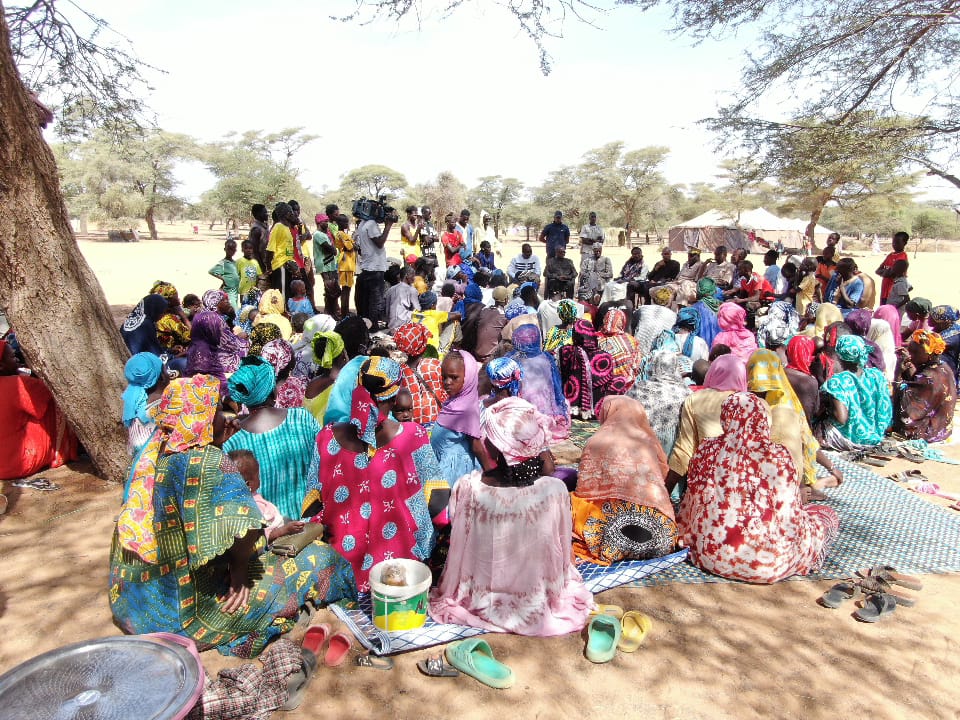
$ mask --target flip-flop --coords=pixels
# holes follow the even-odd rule
[[[858,464],[870,466],[875,467],[884,467],[888,464],[886,460],[881,459],[869,456],[864,456],[856,460]]]
[[[433,657],[429,657],[416,663],[418,668],[425,675],[433,677],[459,677],[460,671],[444,662],[443,658],[443,654]]]
[[[621,619],[621,636],[617,644],[618,649],[624,652],[635,652],[645,640],[652,626],[652,620],[646,615],[638,611],[627,611]]]
[[[906,607],[913,607],[917,601],[915,597],[896,592],[892,584],[880,576],[869,576],[861,579],[858,584],[865,594],[886,594],[893,598],[897,604]]]
[[[895,599],[886,594],[873,594],[866,597],[863,603],[863,607],[854,612],[854,617],[862,622],[874,623],[879,621],[884,617],[891,615],[895,611],[897,603]]]
[[[590,621],[587,627],[587,641],[585,649],[585,657],[593,663],[607,663],[615,657],[622,632],[621,622],[609,615],[596,615]]]
[[[859,583],[851,581],[844,581],[834,585],[819,598],[818,602],[823,606],[832,609],[838,609],[845,602],[856,598],[862,594]]]
[[[366,667],[385,671],[392,670],[394,666],[394,662],[392,658],[367,654],[365,655],[359,655],[356,659],[356,665],[360,667]]]
[[[922,453],[919,452],[908,446],[899,446],[897,450],[899,455],[903,458],[918,464],[925,462],[925,458]]]
[[[290,711],[297,709],[302,702],[306,688],[312,678],[317,666],[317,659],[314,653],[308,650],[302,652],[301,667],[287,679],[287,699],[280,709]]]
[[[353,644],[351,637],[347,632],[341,630],[330,636],[327,650],[324,659],[325,666],[334,667],[341,665],[346,658]]]
[[[321,648],[331,633],[331,626],[326,623],[321,623],[308,628],[303,638],[302,645],[302,649],[311,651],[315,656],[319,657]]]
[[[590,616],[601,615],[608,615],[618,619],[622,618],[624,615],[624,609],[620,606],[609,604],[602,604],[598,603],[594,609],[589,612]]]
[[[449,644],[445,651],[446,660],[460,671],[495,689],[505,689],[513,686],[515,679],[514,673],[510,667],[496,660],[488,643],[479,637],[465,640]]]
[[[857,575],[863,578],[873,577],[882,579],[888,583],[902,586],[912,590],[922,590],[923,584],[921,580],[917,577],[901,573],[892,566],[888,565],[876,565],[870,568],[858,570]]]

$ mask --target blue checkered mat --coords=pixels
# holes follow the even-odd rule
[[[362,593],[357,608],[349,609],[336,605],[329,606],[335,615],[347,625],[362,645],[376,655],[388,655],[447,643],[482,634],[485,630],[461,625],[436,623],[428,617],[426,624],[418,630],[391,633],[387,633],[377,628],[372,621],[372,603],[369,594]],[[597,593],[665,571],[686,559],[686,550],[663,557],[645,561],[625,561],[608,566],[601,566],[583,562],[578,568],[588,589]]]
[[[906,573],[943,573],[960,571],[960,513],[936,505],[859,465],[836,458],[835,463],[843,473],[845,481],[839,488],[827,490],[828,500],[825,504],[836,509],[840,517],[840,536],[830,552],[820,573],[791,579],[798,580],[840,579],[850,577],[858,570],[877,564],[889,564]],[[635,587],[680,583],[731,582],[699,570],[687,561],[632,583]]]

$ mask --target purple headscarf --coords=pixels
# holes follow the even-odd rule
[[[845,322],[850,328],[854,335],[861,337],[867,346],[870,354],[867,367],[873,367],[882,371],[885,371],[885,361],[881,350],[875,342],[867,338],[874,312],[864,309],[858,309],[849,313],[845,319]]]
[[[480,422],[478,386],[479,365],[469,352],[460,352],[464,366],[464,374],[463,387],[457,395],[449,397],[447,401],[443,404],[437,419],[437,424],[447,429],[475,438],[482,437]],[[454,350],[446,357],[452,356]]]
[[[201,311],[195,316],[191,324],[191,341],[187,356],[186,375],[191,376],[202,374],[212,375],[220,380],[221,388],[221,397],[227,394],[226,377],[224,369],[218,355],[221,341],[225,326],[223,320],[216,311]]]

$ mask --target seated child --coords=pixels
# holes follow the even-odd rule
[[[305,523],[299,520],[286,522],[276,506],[259,494],[260,482],[259,464],[254,454],[248,450],[241,449],[229,452],[228,455],[237,466],[240,474],[251,491],[254,500],[263,517],[265,524],[264,533],[268,543],[280,537],[299,533],[304,529]]]
[[[290,291],[293,296],[287,299],[287,312],[291,315],[298,313],[304,313],[311,317],[314,313],[314,308],[310,300],[306,296],[306,284],[301,280],[295,280],[290,283]]]

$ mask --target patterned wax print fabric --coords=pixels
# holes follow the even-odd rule
[[[819,570],[839,531],[839,518],[831,507],[802,504],[794,464],[786,448],[771,441],[769,412],[763,400],[750,393],[734,393],[724,401],[721,412],[722,436],[701,442],[689,464],[687,490],[682,499],[677,519],[681,541],[689,550],[690,560],[699,568],[723,577],[747,582],[769,584],[798,574],[805,575]]]
[[[351,564],[361,593],[369,591],[369,570],[379,561],[399,558],[425,560],[433,548],[433,529],[422,485],[441,481],[440,470],[425,429],[414,423],[400,423],[400,429],[387,445],[377,448],[371,458],[366,451],[355,453],[340,446],[334,435],[333,425],[327,425],[316,439],[316,453],[308,474],[309,494],[304,503],[305,507],[318,497],[324,504],[318,520],[326,526],[331,545]]]
[[[613,375],[625,377],[629,383],[633,383],[636,379],[641,360],[640,345],[636,338],[625,331],[627,324],[627,318],[624,311],[617,309],[611,309],[605,314],[598,342],[601,350],[610,354],[614,361]]]
[[[599,351],[598,334],[588,321],[577,321],[574,326],[572,345],[561,347],[559,362],[564,395],[571,410],[571,414],[585,420],[593,417],[596,404],[603,396],[624,394],[630,387],[625,377],[613,375],[613,359],[608,353]]]
[[[551,434],[553,442],[561,442],[569,437],[570,429],[570,409],[564,393],[562,377],[556,361],[552,355],[543,351],[541,345],[541,335],[538,325],[522,325],[515,330],[512,339],[514,350],[507,355],[521,366],[523,373],[523,381],[520,392],[520,397],[529,402],[552,421]]]
[[[276,399],[273,407],[288,409],[304,407],[305,394],[308,383],[306,378],[291,375],[284,380],[278,383],[276,387]]]
[[[572,523],[569,495],[563,481],[550,477],[540,477],[531,485],[520,487],[495,487],[482,483],[480,471],[463,478],[452,491],[449,506],[452,526],[448,556],[439,585],[431,594],[429,613],[432,619],[441,623],[454,623],[530,636],[555,636],[581,631],[595,602],[571,560],[570,542]]]
[[[317,435],[322,428],[313,416],[303,407],[288,409],[286,417],[280,425],[262,433],[253,433],[241,428],[223,444],[224,453],[239,449],[247,449],[254,453],[260,465],[261,484],[260,493],[277,507],[286,518],[299,518],[307,487],[307,471],[311,462]]]
[[[645,410],[650,423],[665,454],[669,455],[673,449],[680,420],[681,407],[691,391],[683,381],[680,356],[676,352],[662,350],[654,353],[645,364],[645,374],[643,379],[638,380],[628,392],[628,396],[640,402]]]
[[[438,359],[422,357],[417,363],[415,369],[405,362],[402,366],[401,386],[409,391],[412,397],[412,421],[422,425],[429,425],[435,422],[439,414],[441,406],[447,399],[447,394],[443,387],[441,371],[441,363]]]
[[[883,374],[874,368],[866,368],[860,376],[848,371],[837,372],[825,382],[822,391],[842,402],[848,411],[848,421],[842,425],[830,418],[822,424],[824,444],[840,451],[879,444],[892,421],[893,410],[891,397]],[[831,430],[841,437],[835,437]]]
[[[189,345],[191,337],[190,328],[180,317],[169,312],[161,317],[156,323],[157,337],[161,345],[165,348],[170,349],[176,346],[180,346],[185,348]]]
[[[641,357],[649,354],[654,340],[665,330],[671,329],[676,323],[677,313],[669,308],[653,304],[639,307],[635,336],[638,341]]]
[[[933,356],[934,361],[919,369],[912,379],[902,381],[896,386],[897,400],[897,425],[903,435],[909,439],[920,439],[930,442],[944,441],[950,438],[957,394],[954,374],[949,365]]]
[[[127,633],[172,632],[193,639],[201,651],[215,646],[220,653],[255,658],[272,639],[295,627],[299,607],[309,601],[327,603],[356,598],[356,587],[350,565],[329,546],[317,540],[293,558],[283,558],[264,551],[262,540],[248,562],[248,575],[252,583],[249,605],[230,616],[222,611],[222,598],[229,588],[229,576],[224,554],[248,530],[261,528],[264,523],[248,488],[227,457],[216,447],[206,446],[164,456],[158,463],[152,506],[160,528],[157,535],[159,554],[155,562],[147,562],[122,547],[115,532],[111,551],[110,602],[114,617]]]

